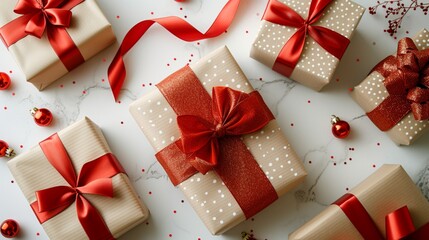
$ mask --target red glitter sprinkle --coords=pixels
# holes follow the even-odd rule
[[[15,96],[16,95],[14,91],[12,94],[12,96]]]
[[[169,234],[169,237],[172,237],[172,234]]]
[[[382,144],[378,143],[377,142],[377,146],[380,146]]]
[[[175,210],[172,212],[175,214],[178,212]]]
[[[155,14],[153,13],[155,12],[150,12],[151,15]]]
[[[20,145],[21,150],[24,146],[22,145]]]
[[[294,123],[291,123],[290,126],[293,127],[294,125]]]
[[[334,163],[332,164],[335,166],[338,164]]]
[[[309,103],[311,103],[311,100],[306,101]]]
[[[186,14],[184,17],[185,18],[187,18]]]
[[[309,161],[309,164],[312,164],[312,161]]]
[[[81,93],[86,94],[86,91],[85,90]]]
[[[12,73],[14,71],[10,70],[9,73]]]
[[[330,156],[331,159],[334,159],[334,156]]]
[[[7,110],[7,106],[6,107],[5,105],[4,110]]]
[[[376,165],[374,164],[371,166],[374,168],[376,168]]]
[[[118,15],[115,17],[118,19],[121,17]]]
[[[14,183],[14,180],[11,180],[11,183]]]
[[[151,193],[153,192],[149,191],[149,195],[153,194]]]
[[[145,172],[145,169],[143,167],[142,172]]]
[[[121,124],[124,124],[123,120],[122,122],[121,120]]]
[[[35,234],[38,236],[40,236],[40,233],[38,232]]]

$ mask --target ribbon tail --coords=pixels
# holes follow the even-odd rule
[[[80,194],[76,199],[76,208],[79,221],[90,240],[110,240],[115,239],[107,226],[98,210],[93,206],[91,204],[87,199]]]
[[[30,204],[32,205],[30,205],[33,211],[39,222],[40,223],[42,224],[52,218],[59,214],[69,207],[69,205],[64,205],[60,207],[54,209],[50,211],[41,212],[39,208],[39,202],[37,201],[34,202]]]
[[[67,28],[49,26],[47,32],[49,41],[52,47],[61,61],[69,72],[84,62],[84,58],[78,48],[74,42],[71,38],[66,29]]]
[[[240,0],[229,0],[206,33],[202,33],[183,19],[176,17],[168,17],[142,21],[134,26],[126,35],[119,49],[108,70],[108,74],[109,80],[115,100],[118,100],[119,93],[125,80],[126,74],[125,65],[123,61],[123,57],[139,40],[154,23],[157,23],[163,27],[178,38],[188,42],[215,37],[225,32],[231,23],[238,8]]]
[[[295,34],[291,37],[283,47],[278,56],[272,68],[274,70],[288,77],[290,77],[298,62],[302,54],[304,48],[306,36],[306,31],[305,27],[301,27],[303,28],[298,29]]]

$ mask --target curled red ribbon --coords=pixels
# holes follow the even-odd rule
[[[204,33],[202,33],[183,19],[173,16],[142,21],[132,27],[128,32],[124,38],[119,49],[111,63],[108,70],[108,75],[109,81],[115,100],[117,100],[126,76],[126,70],[123,58],[124,56],[138,41],[154,23],[157,23],[163,27],[175,36],[185,41],[189,42],[216,37],[225,32],[230,25],[238,8],[240,0],[229,0],[219,14],[209,29]]]
[[[70,25],[72,14],[71,9],[85,0],[19,0],[14,10],[15,13],[23,15],[0,27],[0,37],[8,48],[9,47],[29,35],[41,38],[46,31],[48,39],[52,47],[68,71],[70,71],[79,65],[84,62],[84,58],[66,30]]]
[[[259,130],[274,118],[274,117],[257,91],[248,94],[222,87],[214,87],[213,92],[213,99],[212,99],[194,73],[189,67],[184,67],[161,82],[157,86],[177,115],[178,124],[182,135],[180,139],[166,147],[156,154],[158,160],[166,171],[174,185],[179,184],[195,174],[199,171],[203,173],[213,169],[221,179],[234,197],[246,216],[248,218],[259,212],[278,198],[276,191],[246,146],[240,138],[241,135]]]
[[[114,239],[111,233],[97,209],[85,198],[84,194],[93,194],[108,197],[113,197],[113,190],[112,177],[120,173],[126,173],[113,154],[109,153],[102,156],[83,165],[79,175],[76,175],[72,162],[61,140],[56,133],[39,144],[46,157],[51,164],[61,175],[67,182],[70,186],[57,186],[50,188],[37,191],[36,196],[37,200],[30,205],[38,218],[40,223],[44,223],[69,207],[74,202],[76,202],[76,209],[78,218],[83,228],[90,240],[99,239]]]
[[[386,234],[386,238],[384,238],[367,211],[357,197],[352,194],[348,193],[332,204],[338,205],[356,228],[364,239],[379,240],[403,240],[407,239],[411,240],[425,240],[429,235],[429,223],[425,224],[417,230],[415,228],[409,210],[407,206],[402,207],[386,215],[385,220]]]
[[[385,131],[389,130],[394,126],[411,111],[416,120],[429,120],[429,49],[419,51],[411,38],[403,38],[398,43],[397,56],[389,56],[378,64],[373,70],[378,72],[385,78],[383,82],[389,94],[387,98],[372,111],[367,113],[368,116],[380,130]]]
[[[320,26],[314,26],[313,24],[317,23],[322,16],[326,8],[333,0],[312,0],[307,19],[304,19],[291,8],[277,0],[270,0],[263,16],[263,19],[270,22],[286,26],[297,28],[297,30],[281,49],[272,69],[288,77],[290,77],[297,64],[304,49],[306,36],[309,35],[323,48],[328,52],[337,58],[341,59],[351,40],[330,29]]]

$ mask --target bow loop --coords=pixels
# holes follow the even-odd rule
[[[29,20],[26,26],[25,27],[25,32],[30,35],[34,36],[38,38],[41,38],[43,35],[47,26],[47,21],[45,16],[43,12],[36,12]]]
[[[58,208],[65,209],[76,200],[75,199],[77,193],[75,189],[69,186],[58,186],[42,190],[36,192],[36,196],[38,204],[38,211],[41,212],[51,211]]]
[[[14,9],[14,12],[18,14],[33,14],[39,12],[41,8],[41,6],[37,0],[19,0],[16,5]]]
[[[186,115],[182,115],[177,117],[178,126],[181,132],[181,142],[178,144],[180,149],[189,156],[189,162],[200,172],[204,174],[218,165],[219,146],[219,142],[221,138],[228,136],[238,136],[254,132],[264,127],[273,117],[264,104],[260,95],[256,91],[248,94],[225,87],[214,87],[212,93],[212,119],[206,120],[196,116]]]

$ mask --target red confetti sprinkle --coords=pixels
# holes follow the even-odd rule
[[[145,87],[145,84],[142,84],[142,87]]]
[[[155,12],[150,12],[151,15],[155,14],[153,13]]]
[[[167,66],[169,67],[170,65],[168,62]]]
[[[61,83],[60,88],[63,88],[65,86],[62,84]]]
[[[120,104],[121,104],[121,100],[118,100],[117,103]]]
[[[339,82],[341,80],[338,78],[336,78],[336,82]]]
[[[338,164],[334,163],[332,164],[335,166]]]
[[[374,168],[376,168],[376,165],[374,164],[371,166]]]
[[[251,217],[251,221],[254,221],[256,219],[252,218]]]
[[[175,61],[178,59],[174,58],[172,59]]]
[[[172,234],[169,234],[169,237],[172,237]]]
[[[23,147],[23,145],[20,145],[21,150]]]
[[[358,62],[360,62],[360,59],[358,58],[355,60]]]
[[[82,91],[83,94],[87,94],[86,93],[85,89],[84,91]]]
[[[103,57],[102,62],[106,62],[106,58],[104,58]]]
[[[349,188],[346,188],[346,191],[349,191]]]
[[[7,106],[6,107],[5,105],[4,110],[7,110]]]
[[[258,79],[261,81],[264,79],[262,77]]]
[[[178,212],[175,210],[172,212],[175,214]]]
[[[311,103],[311,100],[306,101],[309,103]]]
[[[352,161],[352,158],[350,156],[349,160]]]
[[[12,94],[12,96],[15,96],[16,95],[14,91]]]
[[[248,29],[247,31],[246,29],[246,34],[249,33]]]
[[[197,45],[200,45],[200,42],[197,42]]]
[[[121,17],[118,15],[115,17],[118,19]]]
[[[153,192],[149,191],[149,195],[153,194],[151,193]]]
[[[344,162],[344,165],[347,165],[347,162]]]
[[[187,18],[187,15],[185,15],[184,18]]]
[[[40,233],[38,232],[35,234],[38,236],[40,236]]]
[[[352,88],[349,88],[348,91],[351,92],[355,89]]]
[[[105,79],[100,80],[103,82],[105,82]]]
[[[145,172],[145,169],[144,168],[140,171]]]
[[[149,225],[149,222],[146,222],[146,225]]]
[[[189,56],[193,57],[195,55],[192,54]]]
[[[9,71],[10,75],[13,71],[11,70]]]
[[[183,10],[183,8],[181,7],[178,9]]]
[[[377,146],[380,146],[382,144],[378,143],[377,142]]]
[[[181,203],[184,203],[184,200],[181,200]]]
[[[294,125],[294,123],[291,123],[290,126],[293,127]]]
[[[149,83],[149,86],[152,86],[152,83]]]
[[[14,180],[11,180],[11,183],[14,183]]]
[[[309,161],[309,164],[312,164],[312,161]]]
[[[75,84],[77,82],[73,81],[72,84]]]
[[[334,159],[334,156],[330,156],[331,159]]]

